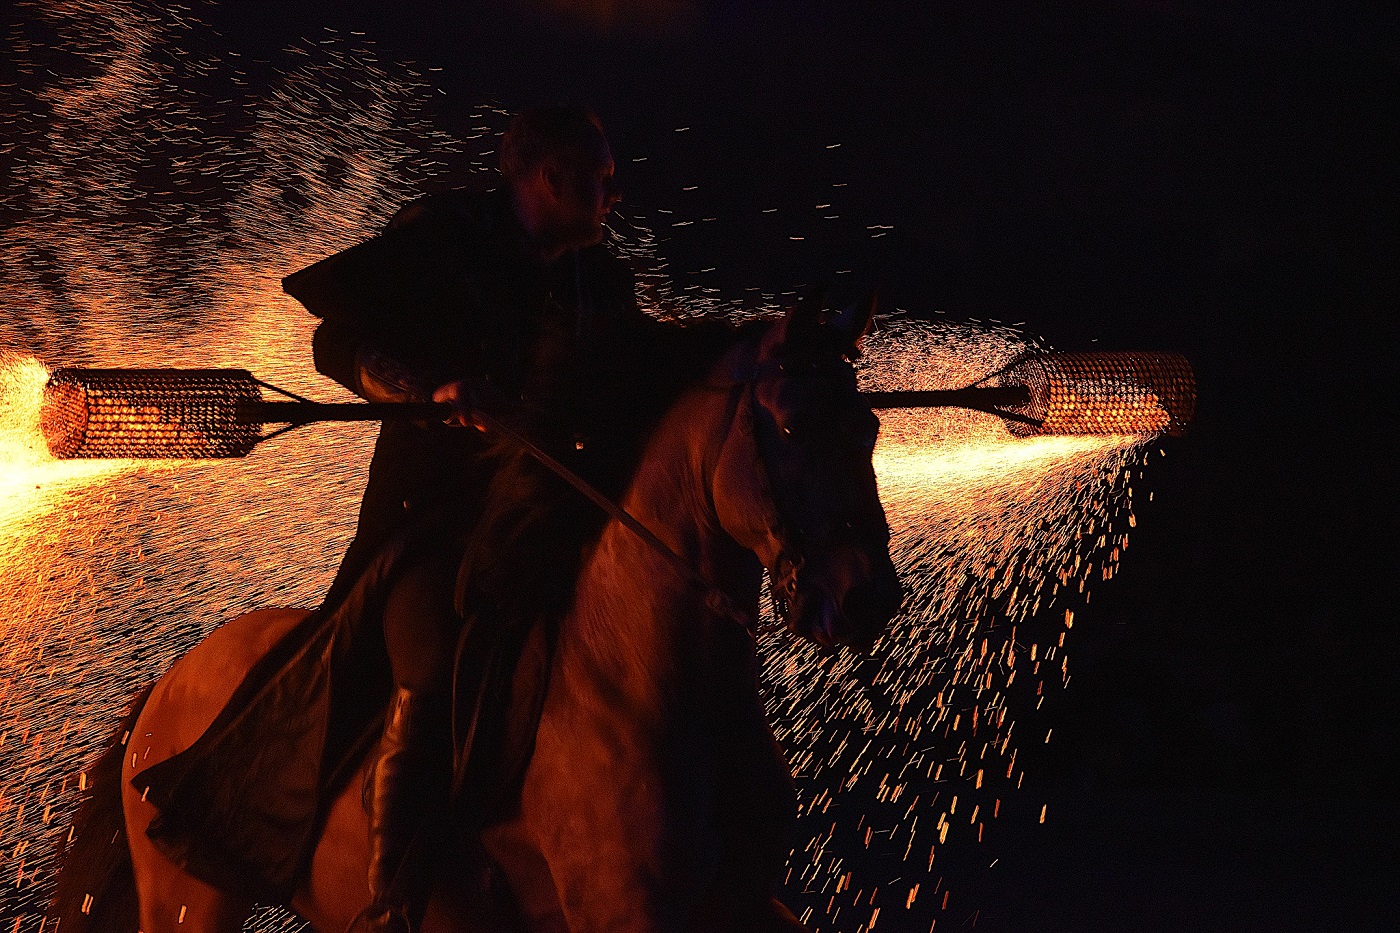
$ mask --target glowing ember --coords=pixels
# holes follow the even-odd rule
[[[12,46],[22,86],[44,102],[8,118],[24,145],[4,197],[28,208],[0,237],[7,314],[0,332],[0,448],[0,915],[35,919],[46,896],[53,838],[67,826],[78,769],[108,733],[127,698],[222,620],[258,606],[314,604],[329,581],[354,523],[373,427],[317,425],[265,444],[245,460],[196,463],[52,461],[36,429],[47,365],[250,367],[273,382],[324,398],[333,388],[310,368],[311,319],[279,293],[280,275],[366,236],[426,178],[469,149],[422,119],[427,87],[415,75],[335,38],[293,49],[294,68],[253,76],[239,57],[209,53],[197,23],[142,3],[71,1],[39,11],[82,67],[80,78],[46,74],[22,34]],[[768,634],[760,647],[771,712],[800,780],[807,841],[795,851],[785,898],[817,930],[872,926],[880,910],[928,917],[947,902],[935,858],[940,845],[975,844],[1023,776],[1016,745],[1046,740],[1049,728],[1032,718],[1046,694],[1069,678],[1063,635],[1093,583],[1111,577],[1128,542],[1132,488],[1145,437],[1013,438],[997,417],[961,411],[887,412],[876,464],[910,604],[871,658],[827,657],[783,634]],[[892,322],[871,337],[861,375],[868,390],[953,388],[976,382],[1032,347],[1010,328]],[[703,290],[671,288],[646,228],[634,225],[619,246],[652,265],[643,292],[651,308],[671,318],[716,311],[719,302]],[[500,112],[483,108],[472,131],[488,146],[500,124]],[[256,929],[293,929],[283,914],[263,914]]]
[[[9,584],[14,578],[35,528],[66,494],[127,468],[121,463],[77,463],[56,461],[49,453],[38,429],[39,415],[45,385],[49,377],[48,370],[36,360],[0,356],[0,566],[3,570],[1,598],[8,596]]]
[[[259,387],[249,372],[237,370],[87,370],[66,368],[55,371],[46,390],[41,426],[50,451],[57,457],[106,458],[114,457],[199,458],[239,457],[249,453],[262,437],[259,424],[240,417],[240,407],[261,402]]]
[[[1102,353],[1064,353],[1035,355],[1014,363],[999,380],[1029,387],[1032,400],[1017,410],[1041,423],[1036,427],[1013,421],[1009,428],[1020,437],[1036,434],[1104,434],[1140,432],[1182,434],[1195,414],[1195,377],[1188,362],[1178,354],[1119,352]]]

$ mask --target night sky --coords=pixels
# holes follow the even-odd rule
[[[1189,437],[1164,442],[1123,570],[1075,620],[1076,673],[1054,716],[1057,738],[1031,776],[1058,818],[952,861],[962,909],[947,926],[993,930],[1396,930],[1390,899],[1400,868],[1394,770],[1400,668],[1394,643],[1391,459],[1380,451],[1395,423],[1392,332],[1400,285],[1395,200],[1400,21],[1381,4],[1168,0],[1083,4],[665,2],[498,2],[290,3],[240,0],[197,10],[238,48],[273,60],[289,42],[330,28],[363,32],[386,58],[432,66],[447,126],[484,100],[511,109],[565,99],[591,103],[609,129],[627,204],[697,222],[659,231],[673,275],[730,297],[803,288],[859,265],[872,250],[871,231],[891,226],[905,246],[886,274],[885,302],[919,315],[1018,322],[1059,348],[1178,349],[1197,367],[1201,413]],[[825,224],[814,205],[829,203],[840,218]]]

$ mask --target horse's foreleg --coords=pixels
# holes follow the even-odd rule
[[[710,933],[718,930],[791,933],[802,928],[769,899],[780,878],[796,803],[786,762],[774,743],[764,717],[751,645],[739,632],[723,631],[710,643],[707,679],[683,685],[683,698],[670,700],[663,713],[594,675],[592,667],[564,655],[558,661],[526,781],[521,812],[530,836],[546,859],[571,929],[631,933]]]

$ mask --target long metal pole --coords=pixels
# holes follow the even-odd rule
[[[447,418],[454,409],[446,403],[325,403],[292,401],[244,402],[238,406],[238,420],[246,424],[305,424],[323,421],[411,420],[438,420]],[[1026,404],[1030,397],[1028,389],[1021,386],[942,390],[862,392],[862,397],[875,409],[942,407],[960,407],[983,410]]]
[[[873,409],[936,407],[960,407],[981,410],[1028,404],[1030,400],[1030,391],[1024,386],[1008,386],[1004,387],[978,387],[950,390],[896,391],[870,391],[860,393]]]

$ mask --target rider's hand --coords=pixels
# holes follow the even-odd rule
[[[467,383],[459,380],[439,387],[432,393],[432,401],[451,404],[454,409],[451,415],[446,419],[446,423],[458,426],[472,426],[484,432],[487,427],[476,418],[471,391]]]

